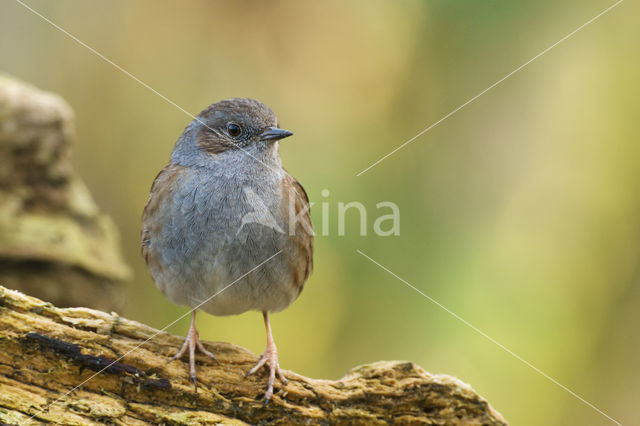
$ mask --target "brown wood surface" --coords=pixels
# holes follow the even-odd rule
[[[246,349],[227,343],[205,343],[206,348],[216,354],[219,364],[199,354],[198,374],[199,384],[197,394],[188,378],[187,365],[184,361],[171,361],[169,357],[178,350],[184,339],[119,316],[85,308],[57,308],[50,304],[0,286],[0,422],[7,424],[32,424],[46,422],[61,424],[272,424],[368,424],[505,425],[505,420],[466,384],[451,376],[430,374],[411,362],[385,361],[357,367],[338,381],[310,379],[285,370],[289,385],[278,384],[272,401],[264,408],[261,399],[265,388],[266,372],[244,377],[257,357]]]

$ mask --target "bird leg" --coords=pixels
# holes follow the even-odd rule
[[[183,356],[187,349],[189,349],[189,355],[190,377],[194,385],[196,393],[197,391],[197,385],[195,363],[195,351],[196,347],[203,353],[217,362],[217,360],[214,355],[203,346],[199,338],[199,334],[196,328],[195,323],[196,312],[195,308],[192,312],[190,327],[184,343],[179,352],[174,355],[171,360],[177,360]]]
[[[266,405],[272,397],[276,374],[285,386],[288,382],[281,372],[278,359],[277,349],[272,334],[269,319],[268,312],[264,311],[263,314],[267,336],[267,343],[266,348],[256,364],[247,374],[247,376],[254,373],[268,362],[269,366],[269,376],[267,384],[267,389],[264,398],[264,405]]]

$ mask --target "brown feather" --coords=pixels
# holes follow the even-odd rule
[[[300,183],[290,174],[286,173],[282,183],[285,203],[285,209],[284,216],[288,222],[291,218],[289,210],[289,206],[293,205],[294,210],[291,215],[295,217],[302,213],[299,220],[295,223],[294,231],[292,234],[289,227],[286,231],[290,233],[290,237],[293,243],[293,248],[294,252],[288,255],[289,264],[293,272],[294,280],[294,284],[300,293],[313,268],[313,226],[310,215],[309,200],[306,192]]]
[[[162,263],[153,254],[151,247],[151,234],[158,235],[162,222],[155,217],[162,203],[169,199],[175,183],[183,170],[182,166],[173,164],[169,164],[160,171],[154,180],[148,200],[144,208],[142,216],[141,249],[142,255],[147,265],[153,263],[161,269]]]
[[[200,148],[204,151],[209,154],[218,154],[226,151],[233,148],[238,146],[232,142],[225,139],[215,134],[213,130],[207,127],[203,126],[198,133],[197,139],[197,143]]]

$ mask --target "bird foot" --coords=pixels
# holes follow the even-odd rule
[[[268,345],[267,348],[260,357],[256,364],[247,374],[247,376],[251,375],[266,364],[268,363],[269,369],[269,376],[267,384],[267,389],[264,396],[264,407],[269,402],[273,394],[273,391],[276,375],[284,385],[287,385],[288,381],[283,375],[279,365],[277,350],[275,345]]]
[[[183,345],[179,351],[170,359],[173,361],[181,358],[188,349],[189,351],[189,356],[190,378],[194,385],[195,392],[197,392],[197,380],[195,364],[195,352],[196,348],[205,355],[217,362],[219,362],[214,355],[204,347],[199,338],[199,334],[195,326],[195,316],[194,314],[187,336]]]

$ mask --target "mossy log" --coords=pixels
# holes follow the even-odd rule
[[[467,385],[454,377],[430,374],[411,362],[385,361],[357,367],[338,381],[310,379],[286,370],[287,385],[278,384],[274,398],[264,408],[261,400],[265,387],[266,371],[246,378],[245,374],[257,360],[256,356],[244,348],[227,343],[205,343],[206,348],[216,354],[218,363],[199,355],[198,389],[189,381],[186,362],[169,360],[182,344],[183,339],[119,316],[85,308],[60,308],[13,290],[0,287],[0,424],[37,424],[47,422],[59,424],[290,424],[367,424],[505,425],[505,419]]]
[[[70,156],[75,136],[73,110],[59,95],[41,91],[16,79],[0,75],[0,283],[52,302],[60,306],[87,306],[108,310],[117,309],[121,303],[122,284],[131,275],[121,256],[117,229],[109,217],[97,207],[84,183],[72,167]]]

